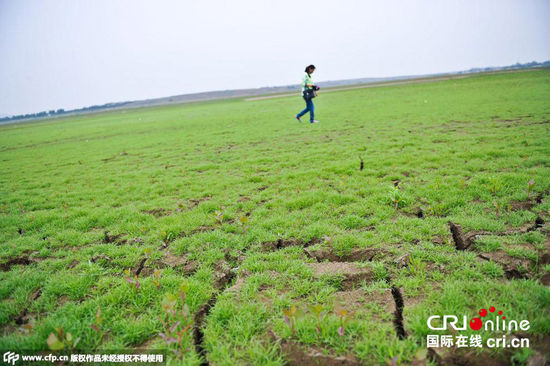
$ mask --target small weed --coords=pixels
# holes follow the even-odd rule
[[[168,346],[173,346],[172,350],[175,354],[179,355],[186,351],[183,347],[183,342],[190,329],[192,324],[189,320],[189,308],[185,301],[189,286],[186,281],[180,285],[179,292],[179,297],[182,302],[181,308],[177,307],[178,296],[171,294],[166,294],[162,300],[161,305],[164,311],[164,318],[162,320],[164,331],[158,334],[166,342]]]
[[[95,330],[96,332],[100,333],[101,331],[101,325],[103,321],[103,318],[101,314],[101,309],[99,306],[95,316],[95,322],[91,324],[91,328]]]
[[[160,283],[160,279],[162,274],[162,270],[160,269],[156,269],[153,271],[152,280],[153,283],[157,289],[160,289],[161,284]]]
[[[137,275],[132,276],[130,272],[130,270],[126,269],[124,271],[125,279],[129,284],[134,285],[138,293],[141,287],[141,284]]]
[[[338,315],[340,321],[340,325],[337,332],[340,337],[343,337],[345,333],[345,324],[349,321],[350,315],[346,309],[339,307],[338,306],[335,310],[337,315]]]
[[[287,324],[291,331],[293,336],[295,337],[296,335],[295,327],[296,319],[297,307],[294,305],[292,305],[288,308],[283,309],[284,319],[286,324]]]
[[[401,204],[404,203],[404,198],[402,193],[400,189],[396,186],[390,186],[389,199],[392,204],[393,204],[395,209],[398,209]]]
[[[56,351],[64,349],[73,350],[79,344],[80,338],[74,340],[70,332],[64,332],[64,328],[60,327],[55,329],[55,333],[50,333],[47,339],[48,346],[52,351]]]
[[[95,316],[95,320],[96,321],[91,324],[91,328],[99,334],[99,338],[95,346],[96,348],[100,344],[105,334],[105,332],[102,327],[103,321],[103,319],[100,306],[98,309]]]
[[[498,218],[500,215],[501,210],[501,206],[499,202],[495,200],[493,201],[493,205],[495,208],[495,213]]]
[[[183,200],[179,200],[177,203],[177,211],[180,212],[184,211],[186,207],[186,205],[184,201]]]
[[[248,221],[248,217],[245,215],[244,215],[239,218],[239,221],[243,230],[243,235],[244,233],[245,235],[248,228],[248,224],[247,226]]]
[[[27,335],[31,333],[31,332],[34,328],[34,319],[32,319],[26,324],[25,324],[19,328],[22,333]]]
[[[162,234],[162,240],[164,243],[168,243],[175,239],[177,235],[170,231],[162,231],[161,236]]]
[[[528,181],[527,186],[527,199],[529,199],[534,188],[535,184],[535,180],[533,179],[532,179]]]
[[[325,317],[327,313],[321,304],[315,304],[317,305],[310,306],[310,309],[313,314],[317,320],[316,329],[317,334],[320,334],[322,330],[322,322]]]
[[[222,224],[224,219],[224,215],[222,211],[215,211],[214,216],[215,222],[221,225]]]

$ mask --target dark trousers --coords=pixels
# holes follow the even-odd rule
[[[309,112],[310,114],[310,122],[314,120],[314,104],[312,100],[313,99],[308,99],[304,98],[304,99],[306,103],[306,108],[297,115],[299,118]]]

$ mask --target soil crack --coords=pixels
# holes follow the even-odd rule
[[[202,359],[200,365],[205,366],[209,365],[207,358],[207,352],[204,345],[204,327],[211,310],[215,306],[218,297],[229,285],[236,275],[235,270],[230,269],[223,272],[216,277],[218,277],[215,283],[215,287],[218,291],[214,293],[207,303],[203,304],[195,314],[194,321],[193,338],[196,352]]]
[[[544,221],[539,215],[533,224],[528,224],[516,229],[509,229],[501,232],[481,231],[472,231],[464,234],[461,226],[450,221],[449,222],[450,230],[457,250],[466,250],[472,246],[478,236],[504,236],[518,234],[522,234],[537,230],[543,227]]]
[[[404,302],[403,297],[399,288],[392,286],[391,291],[395,304],[394,318],[393,322],[397,335],[399,339],[406,339],[406,333],[404,328],[403,317]]]
[[[145,263],[147,260],[147,258],[143,258],[140,262],[135,272],[135,275],[138,276],[139,276],[141,272],[144,268]]]
[[[305,248],[322,242],[322,239],[314,238],[306,242],[302,240],[294,238],[284,239],[280,237],[277,241],[267,242],[263,243],[262,245],[265,249],[269,250],[274,251],[289,247],[296,246],[302,246]]]
[[[28,311],[28,307],[27,307],[22,310],[22,311],[15,319],[15,324],[20,325],[26,324],[30,319],[30,315]],[[40,288],[34,291],[33,291],[29,297],[29,303],[32,304],[32,302],[37,300],[42,294],[42,289]]]

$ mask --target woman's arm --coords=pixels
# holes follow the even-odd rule
[[[307,88],[310,88],[314,86],[314,84],[312,84],[312,81],[310,77],[306,74],[305,74],[303,78],[302,85]]]

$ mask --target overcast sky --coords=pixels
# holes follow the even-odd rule
[[[211,1],[185,0],[174,1],[100,0],[0,0],[0,114],[20,114],[60,108],[69,109],[111,102],[141,99],[213,90],[297,84],[306,65],[312,63],[317,66],[314,81],[434,73],[550,59],[550,0],[453,1],[447,0],[346,1],[251,0]]]

